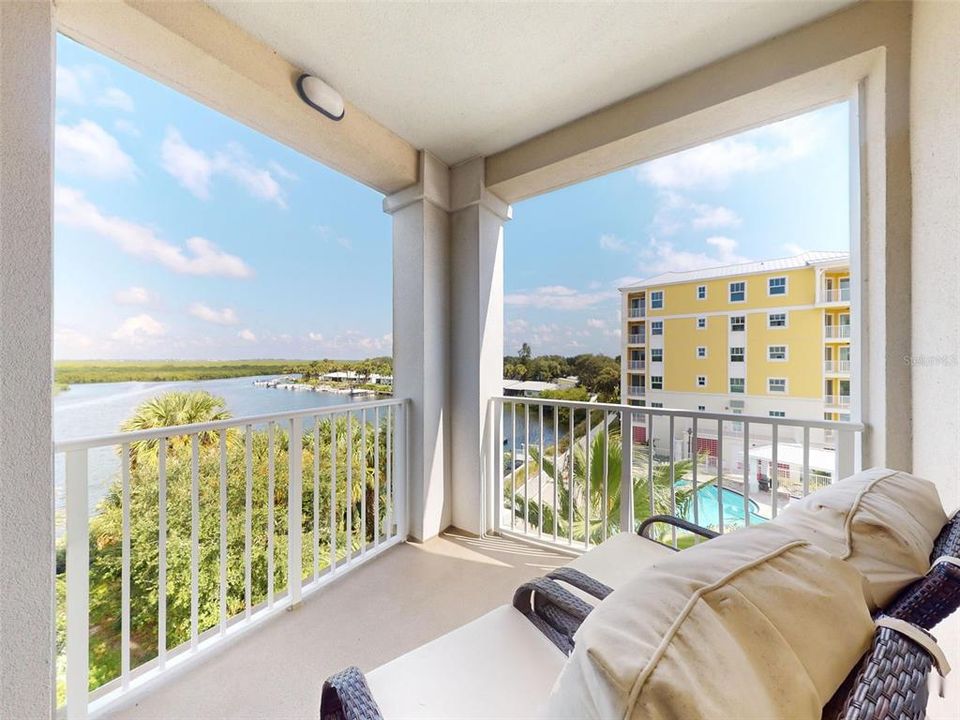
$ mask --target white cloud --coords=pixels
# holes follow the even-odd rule
[[[617,297],[618,293],[614,290],[602,290],[591,292],[584,292],[559,285],[555,286],[544,286],[531,290],[525,290],[507,294],[504,300],[505,304],[519,306],[554,309],[555,310],[573,310],[582,309]]]
[[[232,308],[227,307],[220,310],[216,310],[202,303],[194,303],[189,308],[188,312],[193,316],[214,324],[227,325],[234,325],[239,323],[239,319]]]
[[[286,180],[293,181],[300,179],[296,174],[286,168],[286,167],[275,161],[271,160],[267,164],[271,171],[278,176]]]
[[[109,87],[98,97],[96,103],[101,106],[113,108],[130,113],[134,112],[134,102],[130,95],[116,87]]]
[[[318,342],[323,342],[324,338],[323,334],[319,333],[309,332],[308,337],[311,341]]]
[[[86,100],[82,86],[90,75],[89,70],[85,68],[72,68],[57,64],[56,71],[56,99],[77,104],[84,104]]]
[[[710,247],[705,251],[677,250],[672,243],[651,238],[649,247],[643,254],[644,268],[656,273],[672,271],[679,272],[746,262],[751,260],[736,253],[738,245],[736,240],[722,236],[714,236],[706,239],[705,243]]]
[[[114,299],[118,304],[129,305],[143,305],[150,304],[153,300],[152,294],[145,288],[138,286],[131,286],[131,287],[119,290],[114,293]]]
[[[604,329],[606,326],[606,321],[596,318],[591,318],[587,320],[587,326],[594,329]]]
[[[251,342],[256,342],[257,338],[255,334],[249,329],[243,329],[238,333],[238,337],[246,341]]]
[[[79,353],[86,351],[93,346],[94,342],[89,336],[73,328],[63,326],[55,328],[54,334],[54,356],[58,358]]]
[[[145,313],[127,318],[111,336],[116,340],[124,340],[133,343],[141,342],[146,339],[163,336],[166,332],[165,326],[149,315]]]
[[[607,250],[618,252],[627,252],[629,249],[627,242],[623,239],[613,234],[602,234],[598,241],[601,248]]]
[[[140,137],[141,135],[140,129],[132,122],[125,118],[119,118],[114,121],[114,127],[116,130],[132,137]]]
[[[75,174],[86,175],[102,179],[134,179],[137,171],[134,161],[120,146],[116,138],[96,123],[89,120],[82,120],[75,125],[57,124],[55,138],[56,158],[59,168]]]
[[[184,187],[197,197],[204,200],[210,198],[212,180],[218,174],[230,178],[255,198],[273,202],[282,208],[286,207],[284,190],[272,173],[282,174],[276,169],[266,169],[255,166],[242,147],[236,144],[229,145],[226,150],[211,155],[188,144],[176,128],[169,127],[161,147],[162,167]],[[284,179],[292,179],[292,173],[275,164],[284,174]]]
[[[807,155],[823,141],[824,128],[818,116],[808,114],[795,117],[738,135],[721,139],[645,163],[636,170],[639,179],[659,188],[686,189],[705,186],[723,189],[735,175],[772,169]]]
[[[738,214],[729,208],[722,206],[714,206],[703,204],[694,204],[693,209],[695,215],[692,221],[692,226],[696,229],[718,229],[728,227],[736,227],[740,225],[742,221]]]
[[[313,227],[320,237],[325,241],[331,241],[335,242],[342,247],[348,250],[353,250],[353,242],[350,238],[338,235],[332,227],[325,225],[318,225]]]
[[[55,219],[59,223],[95,233],[114,242],[123,252],[162,265],[175,272],[185,274],[206,276],[210,275],[243,278],[253,276],[253,270],[239,257],[220,250],[213,242],[201,237],[192,237],[186,240],[185,248],[167,242],[159,237],[154,229],[114,216],[105,215],[79,191],[68,187],[56,186],[55,191]]]
[[[785,252],[792,256],[799,255],[807,252],[807,249],[797,244],[793,243],[787,243],[782,246]]]
[[[211,161],[205,153],[195,149],[186,143],[178,131],[174,128],[168,128],[166,135],[161,147],[162,167],[184,187],[199,198],[206,200],[209,196],[209,188],[213,172],[213,166]]]

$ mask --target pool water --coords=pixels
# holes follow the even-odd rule
[[[744,526],[744,496],[739,492],[726,488],[722,488],[722,502],[718,504],[718,488],[712,484],[697,488],[697,516],[694,515],[694,509],[692,505],[686,510],[685,519],[708,528],[719,528],[720,522],[720,506],[722,505],[724,527]],[[759,505],[751,499],[749,503],[751,524],[766,522],[769,519],[759,514]]]

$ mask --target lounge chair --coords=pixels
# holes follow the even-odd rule
[[[928,629],[955,608],[960,594],[960,568],[949,560],[939,562],[925,575],[930,556],[960,557],[960,517],[947,521],[931,484],[901,473],[873,469],[812,495],[762,530],[741,531],[724,537],[710,552],[690,550],[679,554],[641,534],[620,533],[572,562],[553,578],[535,582],[520,592],[520,609],[506,605],[369,673],[366,678],[355,668],[333,677],[325,684],[321,706],[324,718],[501,717],[550,717],[588,696],[603,697],[603,689],[589,688],[590,675],[597,676],[589,650],[629,642],[629,630],[604,636],[604,622],[621,616],[614,627],[628,626],[637,614],[620,606],[659,586],[683,585],[685,568],[712,555],[722,559],[725,553],[750,553],[749,545],[761,541],[798,554],[789,567],[830,566],[837,580],[825,585],[829,593],[848,600],[830,609],[834,614],[851,613],[836,639],[846,656],[835,648],[828,654],[849,658],[839,678],[817,678],[817,688],[803,699],[847,718],[879,717],[878,708],[900,707],[907,718],[926,702],[922,684],[932,664],[931,653],[893,628],[881,627],[874,636],[870,613],[886,606],[888,616]],[[883,659],[905,647],[912,649],[911,675],[894,683],[876,668],[891,672],[896,668]],[[814,599],[823,595],[819,573],[810,574],[796,592],[799,599],[806,591]],[[588,704],[572,715],[601,716],[606,713]],[[657,517],[642,525],[645,533],[657,522],[684,523],[676,518]],[[893,688],[898,705],[883,705],[883,693]],[[869,647],[862,670],[847,673]],[[663,702],[654,686],[643,702]],[[662,606],[657,599],[644,611],[655,616]],[[708,538],[715,534],[701,528],[683,527]],[[578,649],[569,657],[575,633]],[[597,584],[584,589],[583,577]],[[625,591],[608,598],[609,589]],[[804,651],[818,653],[817,645]],[[836,689],[832,705],[826,702]],[[642,635],[648,628],[634,627]]]

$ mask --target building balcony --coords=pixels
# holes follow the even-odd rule
[[[849,305],[850,301],[850,288],[829,288],[823,287],[820,292],[819,301],[820,304],[826,304]]]
[[[633,345],[641,345],[645,344],[645,334],[629,334],[628,337],[628,344]]]
[[[851,361],[847,360],[826,360],[824,363],[824,370],[826,374],[849,375],[851,371]]]
[[[824,405],[828,407],[845,409],[850,407],[850,395],[824,395]]]
[[[644,318],[646,314],[644,306],[637,308],[629,308],[628,313],[628,317],[631,319]]]
[[[637,361],[629,361],[629,370],[634,371],[641,371],[645,369],[646,362],[642,360]]]
[[[837,325],[825,326],[824,331],[824,337],[828,340],[849,341],[851,334],[851,326],[847,324]]]
[[[633,398],[641,398],[645,397],[645,386],[630,386],[628,389],[628,397]]]

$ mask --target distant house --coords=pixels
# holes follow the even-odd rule
[[[365,377],[354,371],[335,371],[322,375],[323,380],[333,381],[337,382],[354,381],[362,380]]]
[[[558,383],[538,381],[510,380],[504,380],[504,396],[531,397],[529,398],[538,397],[545,391],[557,390],[559,387]]]
[[[393,386],[393,375],[381,375],[374,373],[369,376],[367,380],[368,384],[373,384],[387,386]]]
[[[556,378],[556,383],[559,389],[564,390],[575,388],[579,385],[579,378],[576,376],[567,376],[567,377]]]

